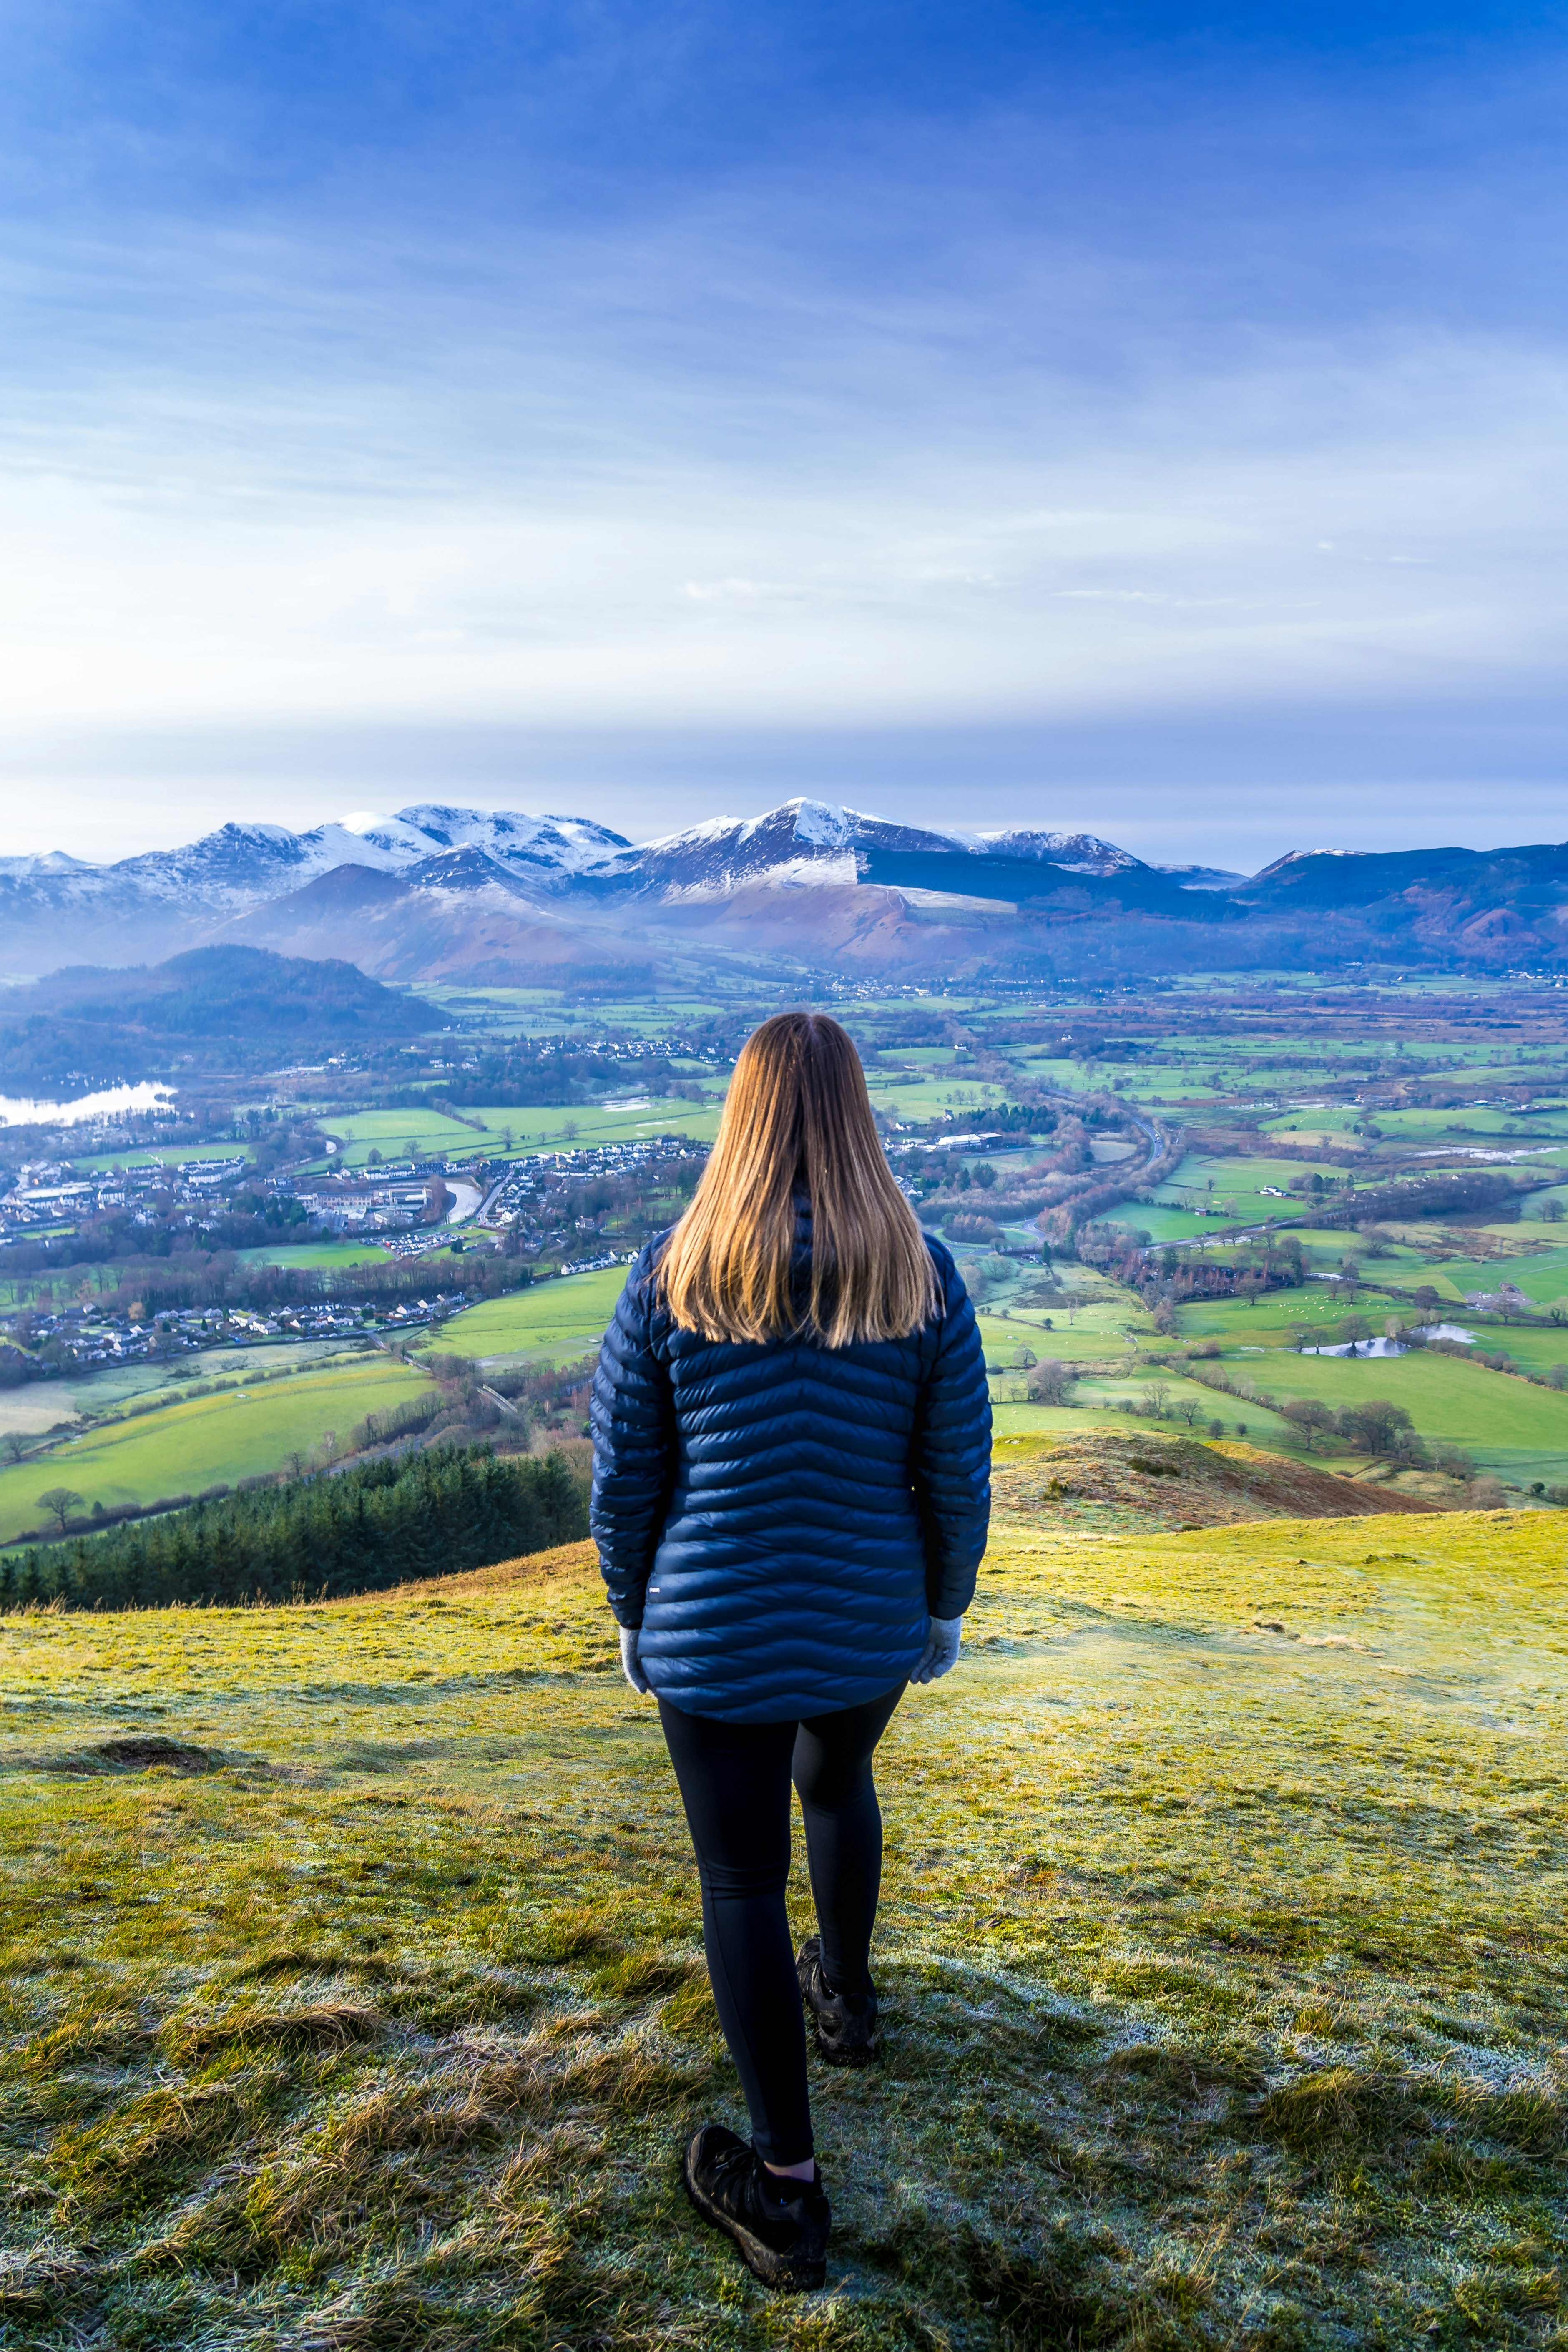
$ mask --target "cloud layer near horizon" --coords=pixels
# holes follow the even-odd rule
[[[1152,854],[1253,862],[1326,821],[1354,846],[1446,836],[1483,841],[1543,830],[1561,709],[1565,337],[1550,301],[1564,203],[1554,152],[1563,68],[1523,15],[1362,33],[1332,15],[1169,25],[1163,13],[779,8],[237,7],[216,27],[192,7],[106,1],[20,42],[3,183],[13,332],[0,436],[5,765],[17,788],[3,848],[120,855],[232,814],[303,823],[360,798],[375,760],[447,797],[528,803],[571,786],[593,814],[643,834],[802,788],[966,822],[1094,823]],[[1300,803],[1259,838],[1269,788]]]

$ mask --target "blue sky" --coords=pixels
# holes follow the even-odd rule
[[[933,822],[1086,824],[1151,856],[1253,866],[1288,847],[1563,837],[1566,326],[1562,310],[1563,10],[702,5],[356,4],[5,5],[0,117],[0,508],[12,556],[0,581],[1,853],[60,845],[94,856],[184,838],[228,814],[291,823],[424,796],[584,811],[639,835],[805,791]]]

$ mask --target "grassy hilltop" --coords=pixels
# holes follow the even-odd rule
[[[816,2072],[824,2162],[837,2216],[828,2292],[793,2305],[769,2300],[684,2205],[674,2150],[700,2116],[739,2117],[700,1961],[695,1879],[653,1712],[620,1682],[588,1549],[325,1607],[4,1619],[5,2080],[0,2345],[469,2350],[470,2347],[1151,2347],[1562,2344],[1565,2137],[1564,1574],[1549,1517],[1502,1514],[1295,1519],[1179,1532],[1075,1523],[1016,1493],[985,1566],[961,1671],[902,1706],[883,1749],[889,1856],[877,1966],[889,2000],[886,2063],[867,2075]]]

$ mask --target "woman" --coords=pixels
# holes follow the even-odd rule
[[[924,1235],[886,1164],[852,1039],[827,1016],[793,1012],[764,1022],[741,1053],[713,1152],[689,1212],[634,1265],[603,1348],[594,1391],[595,1475],[591,1520],[629,1682],[655,1694],[697,1855],[711,1989],[751,2114],[752,2144],[713,2123],[698,2132],[684,2154],[688,2193],[765,2283],[786,2289],[822,2285],[830,2212],[813,2155],[801,1999],[812,2011],[821,2055],[832,2063],[863,2064],[877,2052],[877,1995],[867,1967],[880,1874],[881,1825],[869,1759],[909,1681],[926,1684],[952,1668],[986,1538],[990,1420],[982,1348],[966,1292],[946,1250]],[[801,1800],[819,1933],[792,1955],[786,1909],[792,1776]]]

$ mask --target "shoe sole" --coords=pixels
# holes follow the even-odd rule
[[[691,2149],[689,2146],[683,2159],[683,2180],[689,2198],[704,2219],[733,2241],[751,2272],[765,2284],[780,2292],[811,2292],[824,2287],[826,2281],[826,2261],[799,2263],[778,2252],[708,2198],[693,2178],[691,2168]]]
[[[846,2047],[833,2045],[825,2038],[818,2023],[816,2032],[818,2052],[825,2063],[838,2066],[855,2068],[868,2066],[876,2063],[879,2053],[878,2044],[874,2042],[869,2046]]]

